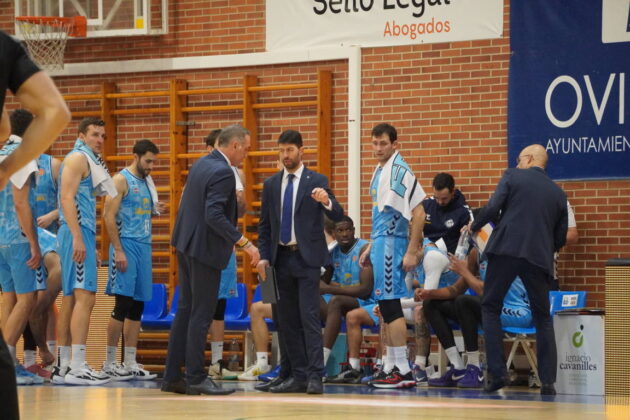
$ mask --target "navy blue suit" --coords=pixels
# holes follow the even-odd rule
[[[323,361],[321,326],[319,316],[319,287],[320,267],[326,265],[330,258],[323,229],[325,213],[331,220],[338,220],[343,214],[343,210],[328,187],[328,181],[325,176],[304,167],[298,186],[293,214],[293,225],[298,249],[283,247],[280,242],[281,204],[281,188],[284,171],[276,173],[264,182],[261,213],[258,231],[258,246],[262,259],[268,260],[275,267],[279,293],[278,311],[279,323],[279,338],[284,351],[282,371],[290,370],[295,380],[302,382],[313,379],[321,380]],[[317,187],[325,188],[333,205],[330,211],[311,197],[311,191]]]
[[[204,367],[204,353],[208,328],[216,308],[221,272],[227,265],[235,243],[243,236],[236,228],[237,210],[234,173],[224,155],[217,150],[199,159],[191,168],[180,204],[171,242],[177,251],[180,294],[177,312],[171,328],[164,381],[175,382],[181,379],[181,366],[186,365],[186,376],[189,384],[200,384],[207,376]]]
[[[565,244],[568,225],[567,201],[566,194],[546,174],[542,168],[532,167],[528,169],[509,169],[505,172],[489,202],[482,210],[472,226],[472,231],[477,231],[489,221],[501,214],[501,219],[491,235],[485,251],[488,257],[488,265],[482,304],[482,314],[489,371],[498,380],[506,376],[500,315],[505,295],[516,276],[521,277],[530,299],[532,313],[537,332],[537,356],[542,384],[554,384],[556,379],[557,357],[553,324],[549,311],[549,292],[553,275],[553,254]]]

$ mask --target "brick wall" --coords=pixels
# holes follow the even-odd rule
[[[369,134],[373,125],[387,120],[398,128],[403,152],[424,188],[429,191],[432,177],[439,171],[451,172],[473,208],[486,202],[507,164],[507,85],[509,61],[509,0],[504,9],[504,39],[363,49],[362,97],[362,228],[369,233],[370,215],[367,185],[375,162],[372,155]],[[203,1],[184,0],[171,3],[169,35],[153,37],[121,37],[106,39],[70,40],[67,51],[68,62],[73,62],[263,52],[265,47],[265,8],[263,0]],[[589,290],[589,305],[604,307],[604,268],[606,259],[630,255],[630,180],[561,182],[574,208],[580,235],[579,243],[564,250],[559,265],[562,288]],[[244,74],[257,74],[261,84],[315,81],[318,68],[330,69],[333,73],[333,168],[332,185],[343,204],[347,197],[347,64],[343,62],[314,63],[217,70],[56,78],[63,93],[97,92],[102,81],[115,81],[119,91],[152,90],[166,89],[171,78],[188,79],[190,87],[237,86]],[[296,127],[304,132],[307,144],[313,144],[315,132],[312,109],[260,111],[259,117],[261,147],[271,147],[280,130]],[[168,122],[165,116],[119,117],[118,144],[121,152],[128,151],[135,140],[144,137],[155,139],[164,152],[168,152]],[[222,112],[211,114],[205,113],[190,116],[197,124],[190,130],[190,141],[201,143],[201,138],[212,128],[239,121],[240,113]],[[12,32],[12,3],[0,10],[0,28]],[[54,153],[65,154],[76,132],[74,125],[55,146]],[[199,103],[228,102],[234,98],[220,96],[194,98]],[[294,92],[299,97],[309,97],[313,92]],[[154,106],[160,106],[161,98],[156,98]],[[96,105],[86,102],[81,109]]]

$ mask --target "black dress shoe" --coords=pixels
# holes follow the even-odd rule
[[[503,379],[493,379],[491,380],[485,385],[484,390],[486,392],[494,392],[499,390],[507,385],[507,384],[506,380],[502,378]]]
[[[293,378],[289,378],[278,385],[270,387],[269,391],[273,393],[303,393],[307,390],[307,386],[305,382],[298,381]]]
[[[552,395],[550,396],[556,395],[556,392],[554,384],[542,384],[540,391],[540,394],[543,395]]]
[[[309,380],[307,385],[306,392],[308,394],[323,394],[323,386],[321,378],[314,378]]]
[[[199,384],[194,384],[196,385],[189,384],[186,389],[186,394],[191,395],[202,395],[200,394],[209,395],[227,395],[232,393],[236,390],[230,390],[222,388],[209,378],[207,378]]]
[[[272,380],[268,382],[259,384],[255,386],[255,390],[266,392],[268,392],[270,388],[270,387],[278,385],[285,381],[285,379],[280,377],[277,377]]]
[[[186,394],[186,382],[182,379],[181,379],[177,381],[163,381],[161,387],[161,391],[164,392],[171,392],[181,394]]]

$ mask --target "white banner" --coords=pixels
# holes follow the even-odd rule
[[[595,395],[604,396],[604,317],[600,315],[560,315],[554,316],[554,327],[556,339],[558,359],[557,381],[556,383],[557,391],[562,394]]]
[[[266,0],[266,47],[268,51],[287,49],[297,49],[322,46],[345,46],[356,45],[365,47],[448,42],[481,39],[498,38],[502,36],[503,22],[503,0]]]

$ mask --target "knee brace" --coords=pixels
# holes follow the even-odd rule
[[[425,248],[425,254],[423,260],[423,267],[425,276],[424,289],[431,290],[438,288],[441,275],[449,267],[449,260],[443,253],[436,250],[430,250],[429,248]]]
[[[390,300],[383,300],[379,301],[379,308],[382,316],[385,323],[389,324],[399,318],[404,317],[401,304],[399,299],[392,299]]]
[[[218,299],[217,304],[213,318],[213,320],[219,321],[223,321],[224,319],[226,307],[226,299]]]
[[[134,300],[132,305],[130,309],[127,314],[126,318],[132,321],[140,321],[144,308],[144,302],[142,301],[138,301]]]
[[[118,321],[123,322],[126,317],[127,317],[130,310],[133,305],[133,298],[128,296],[118,295],[118,293],[115,297],[115,305],[111,315],[112,318]]]

